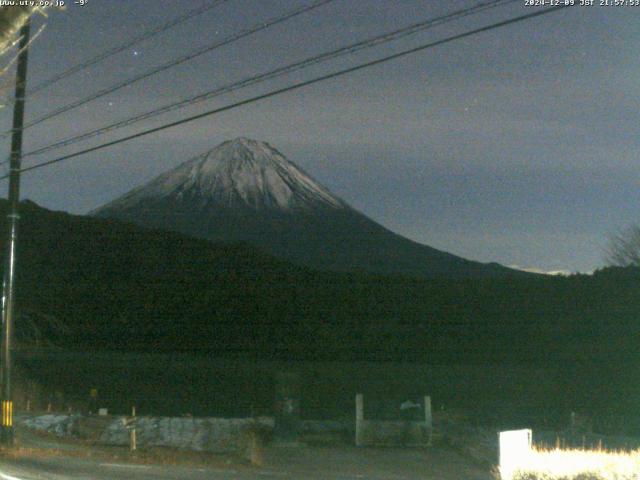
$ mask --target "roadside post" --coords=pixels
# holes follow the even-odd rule
[[[134,453],[137,449],[137,440],[136,425],[137,421],[136,414],[136,408],[137,407],[133,406],[131,416],[123,418],[122,421],[126,429],[130,431],[130,451]]]
[[[284,444],[293,445],[297,445],[300,419],[300,375],[296,372],[286,371],[276,372],[275,379],[275,428],[274,433],[275,441],[280,444]]]

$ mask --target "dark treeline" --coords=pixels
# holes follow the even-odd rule
[[[171,233],[149,230],[119,222],[47,211],[27,201],[22,206],[18,275],[19,316],[17,326],[20,347],[33,347],[33,338],[64,351],[190,352],[212,357],[275,360],[349,361],[354,360],[409,362],[439,365],[488,364],[525,364],[560,372],[559,382],[568,407],[588,404],[597,409],[618,412],[633,411],[640,383],[638,344],[640,328],[640,269],[607,268],[591,276],[554,277],[527,275],[504,278],[430,280],[359,273],[316,272],[276,259],[245,246],[216,244]]]
[[[577,275],[566,278],[541,276],[466,280],[454,279],[429,280],[355,273],[317,272],[283,262],[245,246],[215,244],[172,233],[153,231],[122,223],[46,211],[29,202],[24,204],[19,250],[18,289],[20,310],[38,319],[38,313],[55,317],[66,328],[58,330],[43,320],[39,326],[49,341],[61,347],[158,351],[204,351],[221,356],[248,355],[267,358],[404,360],[440,362],[560,362],[584,360],[634,360],[640,325],[640,269],[604,269],[591,276]]]

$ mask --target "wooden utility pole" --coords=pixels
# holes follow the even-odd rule
[[[28,55],[28,47],[30,39],[30,21],[27,21],[20,30],[19,54],[17,61],[17,68],[10,161],[9,187],[8,200],[9,205],[8,222],[9,233],[6,246],[2,295],[2,344],[0,350],[2,418],[0,434],[0,441],[5,445],[13,445],[14,436],[13,417],[13,407],[11,383],[12,367],[12,341],[15,310],[15,282],[16,248],[19,219],[20,181],[24,116]]]

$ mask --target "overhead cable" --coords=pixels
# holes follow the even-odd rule
[[[223,4],[230,0],[216,0],[200,7],[186,12],[182,15],[176,17],[163,24],[144,32],[140,35],[131,39],[124,43],[109,49],[87,60],[77,64],[64,71],[45,80],[28,90],[27,96],[32,95],[60,81],[88,68],[130,48],[181,24],[191,19],[201,15]]]
[[[547,8],[471,30],[412,48],[371,61],[297,83],[221,107],[211,110],[118,139],[21,169],[21,173],[42,168],[126,142],[154,133],[182,125],[211,116],[305,87],[378,65],[457,40],[488,31],[559,11],[571,5],[561,5]],[[5,174],[0,180],[7,179]]]
[[[239,40],[255,33],[266,29],[302,14],[318,8],[335,0],[320,0],[310,5],[292,10],[276,18],[263,22],[257,24],[250,28],[234,34],[213,43],[197,49],[190,53],[155,67],[131,78],[122,81],[114,85],[105,88],[87,97],[80,99],[58,108],[36,119],[26,123],[23,127],[23,131],[34,126],[96,100],[104,96],[115,92],[147,78],[175,67],[224,46]],[[11,130],[0,136],[1,139],[11,134]]]
[[[270,80],[311,66],[365,49],[370,48],[402,38],[436,26],[456,20],[462,17],[515,2],[520,0],[491,0],[471,7],[455,11],[445,15],[415,23],[397,30],[369,38],[347,46],[318,55],[260,74],[252,76],[164,106],[90,131],[75,135],[51,144],[26,153],[24,157],[42,154],[52,150],[71,145],[113,131],[120,129],[157,116],[211,99],[218,96]]]

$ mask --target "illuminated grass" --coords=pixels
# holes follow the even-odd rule
[[[503,480],[640,480],[640,450],[628,452],[618,451],[588,450],[567,450],[534,448],[531,452],[519,459],[517,470],[509,476],[503,476]]]

